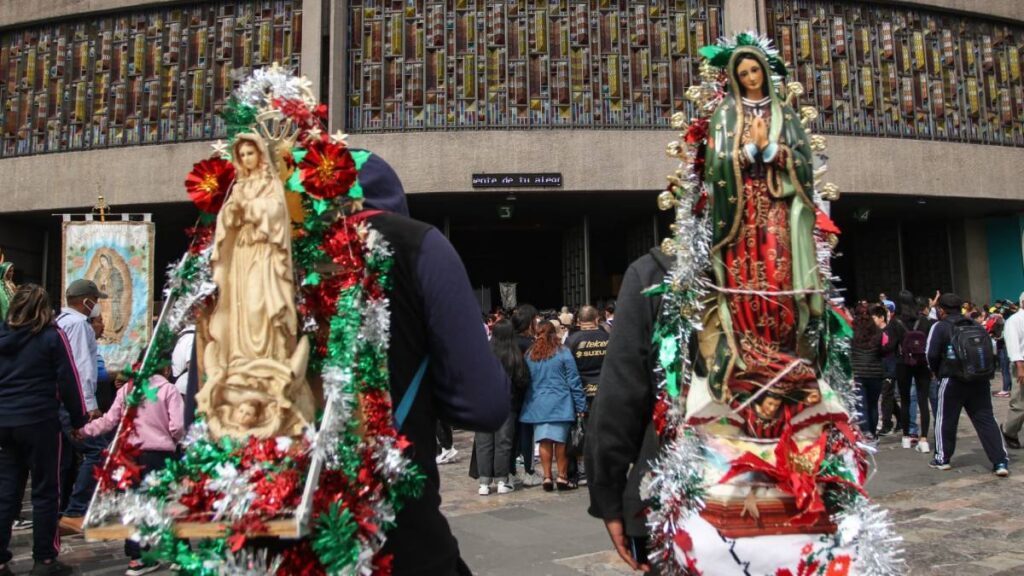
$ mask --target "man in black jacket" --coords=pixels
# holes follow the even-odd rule
[[[585,452],[585,460],[591,504],[587,512],[604,521],[613,544],[620,557],[634,570],[652,570],[646,559],[647,530],[639,490],[640,481],[650,468],[649,462],[657,456],[658,439],[651,419],[657,391],[653,371],[657,361],[652,355],[651,337],[660,301],[643,295],[642,290],[663,281],[671,262],[659,249],[652,249],[649,253],[631,264],[625,274],[616,305],[615,328],[609,341],[598,388],[591,412]]]
[[[950,461],[955,449],[957,428],[961,409],[966,410],[997,476],[1008,477],[1008,455],[997,423],[994,418],[988,381],[976,382],[965,382],[951,376],[946,361],[952,354],[951,345],[954,327],[959,323],[967,321],[961,313],[962,300],[956,294],[948,293],[942,295],[938,301],[940,321],[931,326],[926,351],[930,369],[939,376],[939,396],[936,420],[936,444],[934,457],[929,465],[940,470],[951,470]]]

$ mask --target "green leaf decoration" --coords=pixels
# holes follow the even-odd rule
[[[361,170],[366,161],[369,159],[372,153],[366,150],[351,150],[350,153],[353,159],[357,171]]]
[[[359,527],[348,509],[342,509],[340,502],[335,502],[330,509],[319,516],[316,522],[317,528],[315,537],[312,542],[312,547],[323,566],[327,569],[328,573],[343,573],[345,569],[355,565],[358,559],[359,550],[355,536]]]

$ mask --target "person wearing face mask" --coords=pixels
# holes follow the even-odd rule
[[[79,279],[70,283],[65,292],[66,303],[57,319],[57,323],[67,336],[76,369],[80,379],[84,403],[90,420],[102,416],[97,402],[96,395],[98,372],[96,333],[89,320],[100,313],[98,301],[107,297],[92,280]],[[67,438],[82,457],[82,461],[75,479],[69,500],[60,522],[62,527],[80,532],[83,519],[96,484],[93,472],[94,466],[100,463],[102,451],[107,447],[106,437],[87,438],[80,442],[74,440],[70,432],[70,426],[62,412],[62,420]],[[66,469],[68,464],[61,464]]]

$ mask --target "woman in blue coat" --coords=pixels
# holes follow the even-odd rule
[[[568,465],[566,445],[572,423],[586,412],[586,403],[579,375],[572,355],[562,344],[553,325],[549,322],[543,322],[538,327],[535,342],[527,352],[526,357],[531,377],[531,383],[525,399],[520,421],[534,425],[534,441],[540,443],[541,462],[544,474],[543,487],[545,491],[552,491],[556,485],[559,491],[572,489],[567,477]],[[552,483],[552,451],[557,461],[558,473],[557,483]]]

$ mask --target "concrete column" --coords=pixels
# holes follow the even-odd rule
[[[984,304],[991,300],[991,287],[985,224],[984,220],[971,219],[952,223],[950,227],[950,243],[954,291],[963,298],[977,304]]]
[[[348,2],[341,0],[330,2],[329,27],[329,54],[325,55],[329,63],[329,76],[324,80],[329,82],[329,127],[332,132],[339,129],[344,130],[347,105],[347,48],[348,32],[347,28]]]
[[[321,54],[321,33],[323,21],[323,0],[304,0],[302,4],[301,55],[300,74],[309,79],[312,84],[313,93],[319,97],[321,84],[321,65],[322,59],[325,55]]]
[[[739,32],[754,30],[764,32],[766,28],[765,9],[765,0],[724,0],[723,7],[723,18],[724,22],[723,35],[731,36]]]

